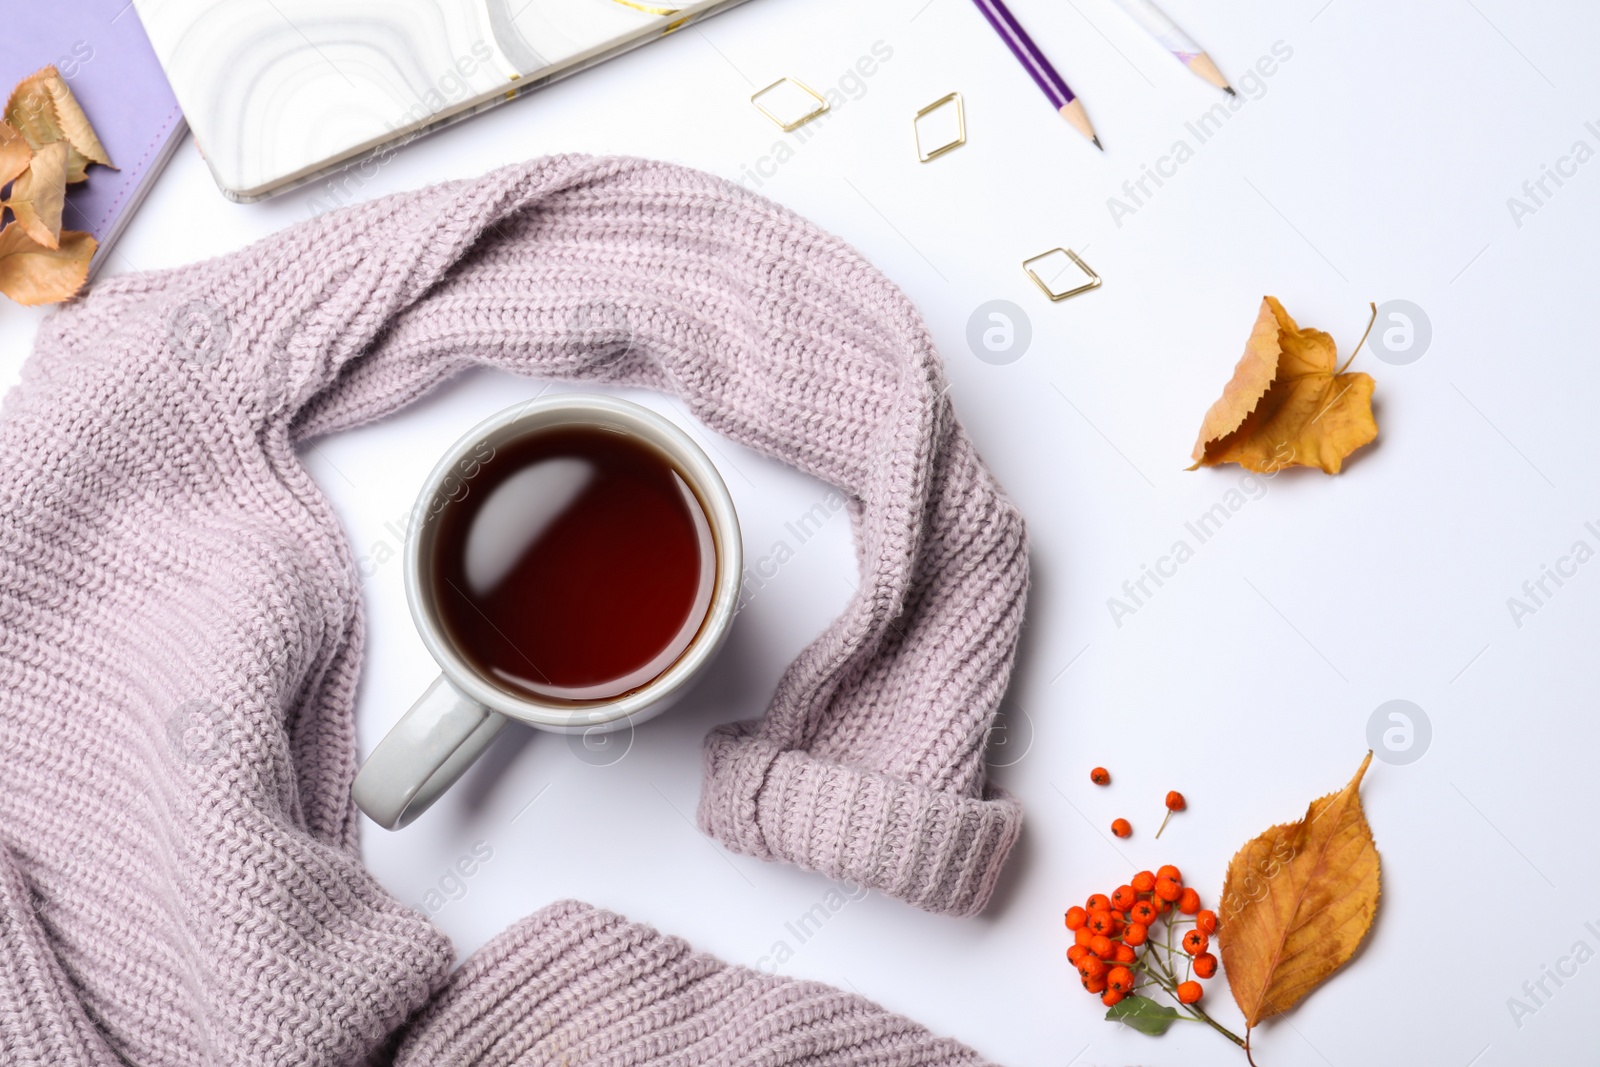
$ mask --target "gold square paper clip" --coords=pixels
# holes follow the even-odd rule
[[[752,95],[749,100],[758,110],[786,132],[794,130],[828,111],[830,106],[825,99],[808,86],[796,79],[783,77]],[[816,107],[791,122],[787,123],[781,118],[762,104],[759,98],[786,83],[792,85],[811,97],[816,103]]]
[[[1053,301],[1060,301],[1097,288],[1102,284],[1102,279],[1090,266],[1071,249],[1058,247],[1023,261],[1022,266],[1026,273],[1043,292]],[[1064,253],[1087,277],[1087,281],[1073,288],[1059,292],[1053,290],[1048,283],[1035,272],[1032,265],[1057,253]]]
[[[963,100],[959,92],[952,92],[919,110],[914,117],[913,126],[919,160],[925,163],[937,158],[966,143],[966,135]],[[955,138],[930,150],[924,150],[921,140],[920,121],[926,116],[952,103],[954,104],[957,126],[957,132]]]

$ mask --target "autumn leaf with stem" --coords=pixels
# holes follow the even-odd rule
[[[18,303],[27,306],[58,302],[72,296],[83,285],[96,245],[94,238],[86,233],[62,230],[57,249],[47,248],[28,237],[20,225],[13,224],[0,229],[0,291]]]
[[[15,222],[36,243],[52,251],[60,248],[61,225],[66,186],[67,144],[54,142],[42,146],[34,152],[30,165],[13,183],[10,195],[0,200],[0,205],[11,210],[15,217]]]
[[[4,121],[20,132],[35,150],[46,144],[65,143],[69,149],[65,170],[68,184],[86,180],[86,168],[91,163],[112,167],[110,158],[85,114],[53,64],[31,74],[16,86],[5,104]]]
[[[27,170],[32,159],[33,151],[22,133],[7,123],[0,121],[0,189]]]
[[[1230,989],[1246,1021],[1245,1047],[1248,1060],[1250,1032],[1266,1019],[1289,1010],[1352,957],[1370,927],[1377,910],[1380,888],[1380,859],[1360,801],[1359,785],[1373,758],[1370,750],[1352,780],[1341,790],[1313,801],[1301,821],[1272,827],[1242,847],[1229,864],[1219,915],[1218,940]]]
[[[1275,297],[1266,296],[1263,301],[1246,348],[1222,394],[1206,414],[1192,454],[1195,463],[1188,469],[1234,462],[1255,473],[1274,473],[1288,466],[1315,466],[1332,475],[1340,472],[1345,456],[1375,439],[1378,431],[1371,409],[1374,380],[1364,373],[1346,373],[1350,362],[1363,345],[1377,315],[1374,303],[1366,332],[1342,367],[1338,365],[1336,345],[1326,332],[1300,327]]]

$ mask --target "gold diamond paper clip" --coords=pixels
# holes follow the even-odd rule
[[[913,121],[913,125],[919,159],[924,164],[961,146],[966,143],[966,135],[963,100],[959,92],[953,92],[917,111]],[[955,139],[928,150],[923,149],[920,134],[920,119],[953,102],[955,107],[957,126],[957,133]]]
[[[1035,284],[1053,301],[1060,301],[1100,287],[1102,279],[1090,266],[1071,249],[1058,247],[1023,261],[1022,267]],[[1059,292],[1053,290],[1048,283],[1035,272],[1031,265],[1057,253],[1063,253],[1088,277],[1087,281],[1073,288]]]
[[[829,110],[829,105],[825,99],[808,86],[796,79],[783,77],[752,95],[749,100],[759,111],[786,132],[792,131],[823,114]],[[817,106],[791,122],[785,123],[783,119],[760,103],[760,98],[785,83],[791,84],[815,100]]]

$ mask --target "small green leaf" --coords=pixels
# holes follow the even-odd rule
[[[1121,1022],[1146,1035],[1159,1036],[1165,1033],[1172,1023],[1181,1017],[1175,1008],[1161,1004],[1147,997],[1134,995],[1125,998],[1109,1009],[1105,1017],[1109,1021]]]

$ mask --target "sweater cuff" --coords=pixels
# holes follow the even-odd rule
[[[780,859],[838,880],[877,890],[934,913],[962,916],[980,913],[990,899],[1002,867],[1021,830],[1022,806],[1006,792],[991,787],[984,798],[961,796],[877,773],[815,758],[801,750],[786,750],[749,732],[746,726],[734,724],[713,730],[704,743],[706,770],[698,814],[700,828],[735,851],[765,859]]]

